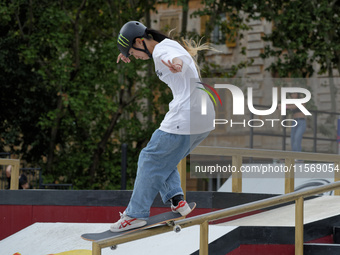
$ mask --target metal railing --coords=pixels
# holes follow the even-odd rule
[[[295,160],[304,160],[322,162],[330,162],[334,163],[334,169],[340,169],[340,156],[333,154],[315,153],[295,152],[289,151],[267,150],[254,149],[232,148],[221,147],[199,146],[190,153],[193,155],[199,155],[222,156],[232,156],[232,166],[235,167],[236,171],[232,173],[232,192],[242,192],[242,174],[241,170],[242,162],[244,157],[254,157],[263,158],[280,159],[284,158],[285,162],[286,169],[290,169],[292,171],[285,172],[285,193],[289,193],[294,191],[294,179],[295,175],[294,170]],[[339,182],[340,178],[340,171],[334,171],[334,180]],[[340,191],[336,191],[334,195],[340,195]],[[184,182],[185,182],[185,179],[180,179]],[[182,183],[183,187],[186,185]]]
[[[303,210],[304,198],[315,195],[334,190],[334,195],[340,195],[340,182],[337,182],[340,178],[340,171],[334,171],[334,178],[336,182],[327,185],[302,191],[294,192],[294,172],[289,172],[285,174],[285,194],[280,196],[259,201],[197,216],[182,220],[176,222],[183,228],[195,225],[200,225],[200,255],[208,255],[208,233],[209,229],[208,222],[253,211],[262,209],[273,206],[295,201],[295,255],[303,255]],[[243,157],[276,158],[284,158],[289,170],[294,168],[290,167],[295,164],[296,159],[304,160],[333,162],[335,170],[340,168],[340,156],[336,155],[317,153],[291,152],[285,151],[262,150],[216,147],[210,147],[197,147],[191,154],[198,155],[231,156],[233,166],[237,167],[237,172],[232,174],[232,192],[242,192],[242,174],[240,170],[242,163]],[[172,228],[168,226],[164,226],[156,228],[140,231],[130,234],[98,241],[92,242],[92,255],[101,255],[101,249],[107,247],[113,246],[124,243],[159,234],[172,231]],[[183,190],[185,194],[186,182],[185,174],[186,172],[186,159],[183,159],[177,167],[180,173]]]
[[[325,114],[333,117],[334,120],[338,119],[340,115],[340,113],[338,112],[333,112],[314,110],[308,110],[312,113],[312,117],[306,117],[308,118],[312,118],[312,136],[303,136],[304,141],[305,140],[313,140],[313,152],[317,153],[317,142],[320,141],[324,141],[336,143],[337,141],[336,137],[332,138],[330,138],[320,137],[320,134],[318,130],[318,124],[320,120],[318,121],[320,114]],[[284,152],[286,149],[286,139],[290,137],[290,134],[287,134],[287,128],[285,127],[282,128],[282,132],[278,133],[262,132],[256,131],[255,132],[254,127],[250,127],[250,137],[249,144],[250,148],[254,148],[254,136],[261,136],[282,137],[281,148]],[[268,109],[272,106],[264,105],[256,105],[255,103],[254,107],[264,108],[268,108]],[[251,113],[250,114],[250,119],[254,119],[255,114]]]
[[[19,176],[20,160],[16,159],[8,159],[0,158],[0,166],[3,165],[12,165],[11,178],[10,189],[13,190],[14,190],[18,189],[19,183]]]
[[[208,242],[209,222],[224,218],[270,207],[283,204],[288,202],[295,201],[295,255],[303,255],[303,238],[304,198],[312,196],[333,190],[340,189],[340,181],[315,188],[311,188],[307,190],[294,192],[246,204],[201,215],[196,216],[175,222],[183,228],[189,227],[195,225],[200,225],[200,255],[208,255]],[[172,227],[166,226],[157,227],[157,228],[140,231],[137,231],[133,233],[103,240],[92,242],[92,255],[101,255],[101,249],[136,240],[164,233],[172,231]]]
[[[50,189],[48,188],[57,189],[73,189],[73,184],[61,184],[47,183],[43,183],[42,170],[41,168],[20,168],[20,160],[18,159],[8,159],[0,158],[0,166],[5,166],[12,165],[11,174],[10,190],[18,190],[19,188],[19,179],[20,171],[27,176],[27,180],[29,184],[29,188],[40,189]],[[1,184],[0,187],[2,187]]]

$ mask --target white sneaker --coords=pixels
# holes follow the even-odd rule
[[[187,202],[184,200],[183,200],[179,202],[177,206],[171,205],[171,208],[173,212],[175,212],[179,213],[183,216],[185,216],[191,212],[191,209]]]
[[[121,212],[120,215],[120,219],[112,225],[110,227],[110,231],[113,232],[120,232],[132,229],[141,227],[146,225],[147,223],[147,221],[135,218],[132,218],[126,215],[124,211],[123,215]]]

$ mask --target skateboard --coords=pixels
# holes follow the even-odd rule
[[[175,213],[171,211],[167,212],[156,215],[148,218],[147,223],[146,225],[138,228],[133,229],[120,232],[112,232],[109,230],[99,233],[86,233],[80,236],[85,240],[90,241],[97,241],[110,238],[128,234],[137,231],[151,228],[159,226],[167,225],[171,227],[173,227],[173,231],[177,233],[181,231],[181,227],[174,222],[177,220],[183,219],[187,216],[183,216],[178,213]],[[196,206],[196,202],[191,202],[193,203],[189,203],[189,205],[191,209],[191,210],[190,214],[194,209]],[[110,248],[112,249],[116,249],[116,246],[112,247]]]

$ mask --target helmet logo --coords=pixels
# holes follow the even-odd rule
[[[129,40],[126,38],[121,34],[119,34],[118,41],[118,43],[122,46],[126,48],[127,47],[129,47]]]

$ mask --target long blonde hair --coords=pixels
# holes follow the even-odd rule
[[[205,43],[201,44],[202,38],[197,42],[191,38],[189,39],[181,38],[181,43],[182,45],[188,52],[194,60],[197,71],[199,75],[199,77],[201,77],[200,70],[200,68],[197,61],[198,53],[200,51],[205,50],[209,50],[218,51],[212,47],[211,47],[209,43]]]
[[[184,47],[194,60],[195,64],[199,77],[201,77],[200,70],[200,68],[197,61],[198,53],[199,51],[206,50],[212,50],[218,52],[218,50],[217,50],[212,47],[211,47],[209,43],[205,43],[201,44],[203,37],[197,42],[193,39],[192,38],[188,39],[186,39],[182,37],[179,43]],[[160,42],[166,38],[175,40],[172,35],[176,28],[172,29],[168,32],[168,36],[165,35],[159,31],[152,29],[147,28],[146,31],[146,38],[149,39],[151,38],[158,42]]]

